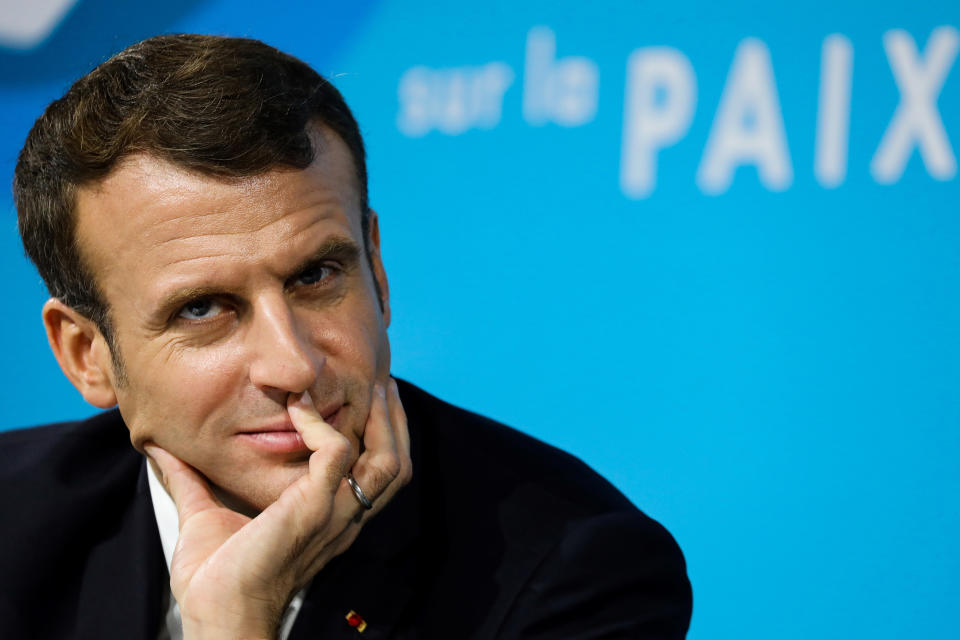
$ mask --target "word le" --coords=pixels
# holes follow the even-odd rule
[[[501,122],[503,96],[514,80],[513,70],[505,62],[492,62],[481,66],[438,69],[416,66],[406,71],[400,79],[398,93],[401,109],[396,123],[403,134],[412,137],[423,136],[435,129],[449,135],[457,135],[471,129],[491,129]],[[529,124],[540,126],[551,122],[568,127],[580,126],[593,120],[597,110],[599,75],[596,63],[584,57],[569,57],[557,60],[554,31],[546,27],[535,27],[528,33],[524,77],[523,114]]]
[[[706,194],[720,194],[729,189],[738,166],[754,165],[760,181],[769,191],[785,191],[793,181],[793,171],[768,47],[758,39],[748,38],[738,43],[696,174],[696,184]],[[901,178],[913,149],[917,147],[929,175],[941,181],[956,176],[957,163],[937,107],[937,100],[960,47],[960,36],[955,28],[943,25],[933,30],[922,55],[908,32],[896,28],[883,34],[883,45],[901,98],[870,163],[870,173],[879,184],[892,184]],[[654,46],[637,49],[628,56],[621,149],[620,186],[626,196],[636,199],[649,197],[656,187],[658,152],[680,141],[688,131],[696,110],[697,86],[694,68],[684,53],[672,47]],[[473,129],[491,129],[500,123],[504,95],[513,82],[515,74],[505,62],[492,62],[482,66],[438,69],[419,66],[410,69],[400,78],[398,128],[406,136],[420,137],[435,129],[451,136]],[[535,27],[528,33],[525,55],[522,108],[524,120],[533,127],[552,123],[569,128],[586,124],[596,117],[599,75],[596,63],[584,57],[557,58],[555,33],[547,27]],[[846,178],[853,62],[853,44],[842,34],[833,34],[823,40],[815,148],[814,175],[822,187],[835,188]]]

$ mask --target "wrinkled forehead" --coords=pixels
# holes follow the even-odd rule
[[[350,223],[351,235],[362,242],[362,212],[352,159],[346,145],[332,132],[317,132],[315,161],[305,169],[279,167],[257,175],[241,177],[210,176],[178,166],[152,155],[143,153],[127,156],[104,180],[79,188],[75,195],[76,235],[82,259],[102,286],[102,277],[118,270],[135,269],[149,262],[143,251],[156,252],[174,241],[192,238],[197,243],[216,236],[229,237],[237,243],[256,242],[258,232],[270,227],[271,233],[283,233],[286,225],[296,225],[296,208],[338,212]]]

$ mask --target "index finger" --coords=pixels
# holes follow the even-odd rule
[[[299,398],[289,397],[287,404],[288,412],[295,428],[302,438],[306,447],[312,451],[310,465],[311,473],[326,462],[326,476],[328,488],[332,491],[338,486],[349,465],[349,456],[352,449],[349,440],[325,421],[316,409],[308,392],[304,391]]]

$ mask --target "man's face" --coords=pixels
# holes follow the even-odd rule
[[[110,306],[116,346],[124,366],[125,380],[120,384],[114,371],[110,379],[134,446],[153,441],[201,472],[227,496],[260,511],[275,500],[283,489],[305,472],[308,453],[295,433],[285,408],[288,395],[308,391],[324,419],[351,439],[357,456],[375,384],[389,375],[387,286],[380,259],[376,219],[371,220],[370,262],[365,254],[358,194],[350,152],[338,137],[324,129],[316,161],[305,170],[278,169],[259,176],[225,181],[190,173],[149,155],[132,156],[98,185],[79,190],[77,235],[83,254]],[[385,298],[378,300],[375,277]]]

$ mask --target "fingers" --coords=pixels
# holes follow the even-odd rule
[[[325,422],[315,407],[309,394],[306,390],[298,397],[292,396],[288,398],[287,407],[292,423],[311,452],[308,462],[308,472],[284,491],[276,502],[265,511],[283,513],[283,530],[276,532],[282,537],[293,541],[291,549],[305,550],[317,532],[325,530],[342,531],[343,525],[332,521],[338,510],[335,505],[335,495],[347,474],[353,453],[349,439]],[[326,545],[325,536],[320,540],[313,540],[313,546],[319,544],[321,548]]]
[[[308,392],[304,391],[298,398],[290,397],[287,404],[288,411],[294,426],[303,439],[305,444],[312,452],[309,465],[311,475],[319,475],[325,479],[324,486],[331,493],[335,490],[346,473],[349,465],[350,445],[349,440],[324,421],[322,417],[316,409]]]
[[[403,410],[395,382],[391,379],[387,387],[377,384],[374,391],[370,412],[364,432],[364,451],[352,468],[354,478],[365,494],[375,504],[372,512],[361,514],[367,519],[382,508],[402,486],[408,482],[412,474],[412,464],[410,460],[410,447],[406,416]],[[343,482],[336,496],[338,507],[352,508],[354,516],[363,509],[347,482]]]
[[[144,449],[148,456],[155,462],[161,473],[161,480],[176,505],[181,528],[186,521],[194,514],[208,509],[222,506],[205,479],[196,470],[157,445],[151,443],[144,445]]]
[[[395,384],[390,384],[389,389],[377,383],[363,434],[363,452],[350,467],[353,454],[349,439],[324,421],[314,406],[308,393],[289,398],[287,406],[291,421],[311,451],[308,473],[285,490],[277,501],[262,514],[275,513],[285,523],[275,533],[279,539],[297,539],[306,546],[296,543],[295,547],[303,549],[316,545],[307,541],[316,532],[322,529],[336,533],[339,540],[349,542],[359,529],[359,525],[385,505],[410,478],[409,438],[406,419]],[[374,505],[374,510],[365,510],[345,478],[351,472],[362,491]]]
[[[324,421],[314,406],[308,391],[300,395],[288,397],[287,408],[293,425],[311,451],[307,473],[285,489],[276,502],[263,512],[276,514],[277,522],[282,524],[280,530],[275,531],[279,540],[308,540],[317,532],[332,526],[331,519],[338,511],[334,503],[334,497],[348,471],[353,452],[349,439]],[[298,542],[293,546],[298,549],[302,544]],[[342,526],[336,525],[334,529],[339,531]]]
[[[315,451],[326,443],[326,437],[332,429],[323,419],[315,407],[308,391],[304,391],[300,396],[290,395],[287,402],[287,409],[294,426],[303,438],[308,448]]]
[[[399,472],[398,443],[389,413],[386,388],[378,382],[374,387],[370,411],[363,436],[364,451],[353,467],[354,478],[362,477],[368,484],[363,487],[365,492],[369,491],[377,495],[388,485]]]
[[[410,446],[410,437],[406,415],[400,399],[398,386],[395,379],[390,378],[389,386],[388,403],[390,411],[390,416],[396,439],[402,467],[400,477],[404,485],[411,479],[413,473]]]

